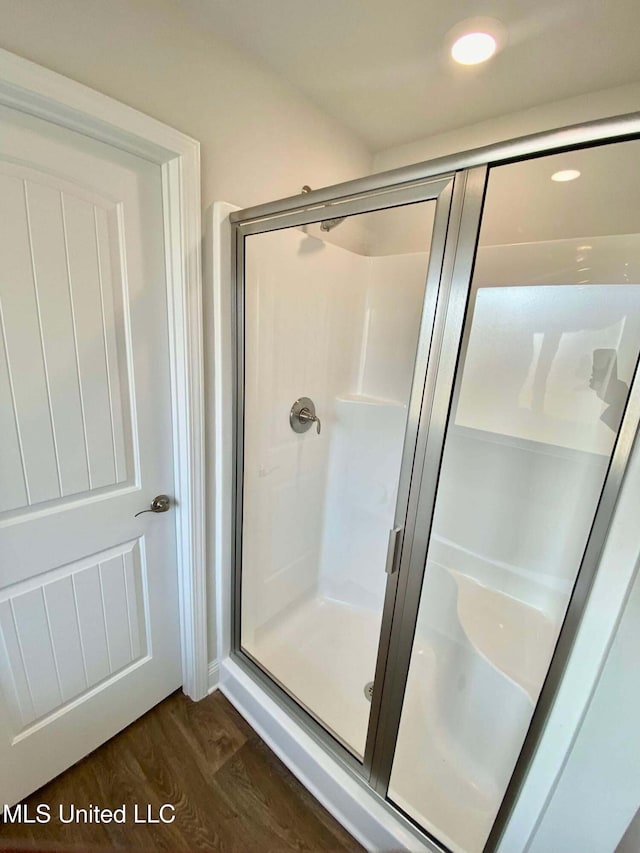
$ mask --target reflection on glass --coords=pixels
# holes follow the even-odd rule
[[[628,385],[618,378],[618,355],[616,349],[594,349],[592,372],[590,387],[607,406],[600,416],[601,421],[607,425],[613,432],[617,432],[621,420],[629,389]]]
[[[609,454],[613,444],[635,364],[640,323],[637,307],[637,286],[626,284],[592,284],[567,286],[480,287],[474,293],[473,318],[455,420],[457,425],[573,449]]]
[[[365,685],[373,682],[386,578],[384,571],[388,532],[393,522],[408,403],[419,327],[435,201],[348,218],[328,233],[316,225],[300,229],[288,229],[247,237],[245,259],[245,430],[241,645],[250,655],[357,756],[363,756],[370,706]],[[291,405],[302,396],[312,399],[321,427],[295,433],[290,424]]]
[[[549,180],[568,154],[495,168],[490,177],[458,379],[447,433],[417,625],[388,797],[452,850],[476,853],[484,846],[515,765],[544,680],[578,572],[638,360],[640,341],[640,272],[639,208],[640,190],[631,182],[618,186],[615,204],[609,202],[611,176],[640,155],[640,145],[635,142],[571,153],[571,161],[583,174],[579,181],[558,185]]]

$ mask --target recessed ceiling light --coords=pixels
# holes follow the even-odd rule
[[[571,181],[577,179],[581,175],[580,171],[573,169],[569,169],[565,170],[561,170],[551,175],[551,180],[558,182],[566,182]]]
[[[492,57],[496,51],[497,47],[497,41],[492,35],[486,32],[471,32],[462,36],[455,41],[451,49],[451,55],[454,60],[460,64],[465,65],[473,65],[481,63]]]

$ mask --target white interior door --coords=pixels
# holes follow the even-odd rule
[[[69,130],[5,107],[0,110],[0,802],[15,802],[50,779],[146,711],[181,684],[177,572],[174,512],[133,516],[148,506],[155,495],[174,491],[167,309],[160,168],[155,164]]]

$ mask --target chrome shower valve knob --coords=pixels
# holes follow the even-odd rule
[[[307,424],[316,423],[317,430],[317,434],[320,434],[321,430],[321,420],[306,407],[299,412],[298,418],[303,424]]]
[[[316,414],[315,405],[311,399],[306,397],[302,397],[295,401],[291,409],[289,418],[291,428],[298,433],[305,433],[315,422],[318,436],[321,432],[321,422],[319,418]]]

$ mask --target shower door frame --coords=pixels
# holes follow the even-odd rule
[[[242,519],[243,515],[244,403],[240,389],[244,389],[244,271],[245,237],[318,222],[324,220],[402,207],[411,204],[432,201],[436,203],[434,222],[431,238],[423,308],[404,438],[402,458],[393,527],[407,525],[414,471],[419,467],[416,456],[423,392],[432,335],[442,309],[436,310],[447,261],[445,247],[453,229],[456,241],[464,204],[466,175],[445,174],[379,190],[333,199],[330,205],[302,205],[300,210],[272,217],[252,219],[233,226],[233,236],[235,253],[234,326],[236,338],[234,348],[234,460],[233,505],[235,516],[232,559],[234,571],[232,581],[233,596],[231,656],[245,666],[272,692],[276,687],[276,698],[287,706],[314,736],[330,747],[343,763],[369,782],[374,743],[371,732],[377,725],[378,710],[381,704],[384,668],[395,603],[399,570],[387,576],[366,748],[362,761],[254,657],[241,644]]]
[[[436,851],[446,848],[386,797],[409,666],[448,419],[460,379],[458,369],[470,328],[466,321],[488,172],[493,167],[562,152],[640,138],[640,112],[537,134],[398,169],[232,213],[234,280],[234,439],[232,593],[232,633],[231,656],[373,792],[406,824]],[[376,671],[377,686],[372,704],[364,762],[360,763],[240,648],[242,497],[243,337],[244,235],[401,205],[380,203],[385,194],[415,190],[415,186],[436,179],[452,180],[455,186],[450,215],[460,219],[438,248],[442,263],[437,298],[431,308],[431,333],[425,350],[425,320],[429,295],[427,291],[416,366],[425,352],[423,392],[419,400],[420,416],[416,414],[414,394],[419,386],[414,377],[401,479],[407,489],[407,531],[400,566],[387,585]],[[640,421],[640,379],[637,368],[569,604],[548,671],[514,769],[483,851],[496,851],[521,789],[529,766],[539,744],[556,693],[567,664],[598,565]],[[420,474],[407,483],[407,438],[412,428],[416,430],[411,470]],[[429,285],[438,226],[435,220],[428,278]],[[390,681],[385,685],[386,661],[392,661]],[[425,525],[416,536],[416,521]]]

